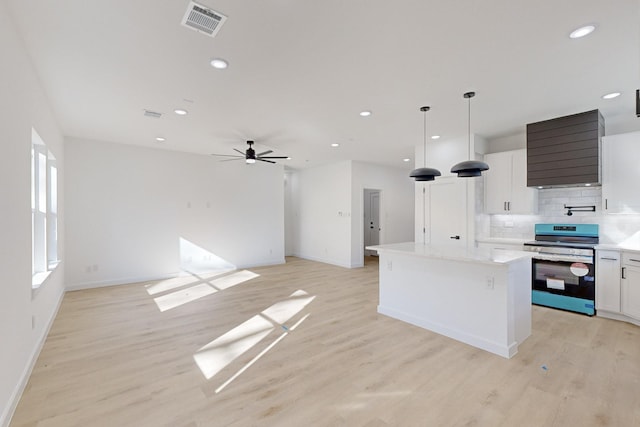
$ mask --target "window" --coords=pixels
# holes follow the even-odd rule
[[[57,197],[58,177],[55,157],[48,149],[36,131],[32,129],[31,168],[31,208],[32,230],[32,285],[34,289],[39,287],[50,273],[59,263],[58,257],[57,214],[58,210]]]

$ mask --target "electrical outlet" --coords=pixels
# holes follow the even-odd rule
[[[494,288],[494,278],[492,277],[487,277],[486,280],[486,288],[489,290],[493,290]]]
[[[393,268],[392,261],[388,261],[387,264],[387,269],[390,271],[392,271]]]

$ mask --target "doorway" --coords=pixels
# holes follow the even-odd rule
[[[365,256],[377,256],[377,251],[366,250],[366,246],[380,245],[380,232],[381,228],[380,223],[380,204],[381,190],[373,189],[364,189],[363,192],[364,198],[363,202],[364,220],[363,224],[364,244],[364,252]]]

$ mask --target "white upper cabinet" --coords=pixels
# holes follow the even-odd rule
[[[532,214],[537,212],[537,190],[527,187],[527,172],[526,149],[488,154],[485,155],[484,160],[491,168],[484,173],[485,179],[485,212],[491,214],[503,214],[507,213],[520,214]]]
[[[623,213],[636,214],[640,213],[640,192],[637,185],[640,181],[640,132],[629,133],[602,137],[602,144],[602,205],[605,213]]]

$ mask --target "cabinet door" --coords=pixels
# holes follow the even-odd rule
[[[616,251],[602,251],[598,250],[596,253],[596,309],[619,313],[621,297],[620,291],[621,287],[620,280],[620,253]]]
[[[507,213],[509,208],[507,204],[510,200],[511,195],[512,169],[512,151],[496,153],[485,155],[484,160],[490,167],[489,171],[484,172],[485,180],[485,185],[484,189],[485,195],[485,212],[490,214]]]
[[[602,202],[603,210],[607,213],[640,213],[640,192],[636,189],[640,178],[640,168],[638,168],[638,158],[640,158],[640,132],[628,133],[603,137],[602,144],[602,165],[603,169],[602,190]]]
[[[640,320],[640,268],[633,266],[623,265],[624,276],[621,280],[621,289],[622,293],[621,298],[622,313],[634,318]]]
[[[526,150],[523,149],[512,152],[511,194],[508,205],[508,209],[510,213],[519,214],[531,214],[537,212],[537,189],[527,187],[527,165]]]

